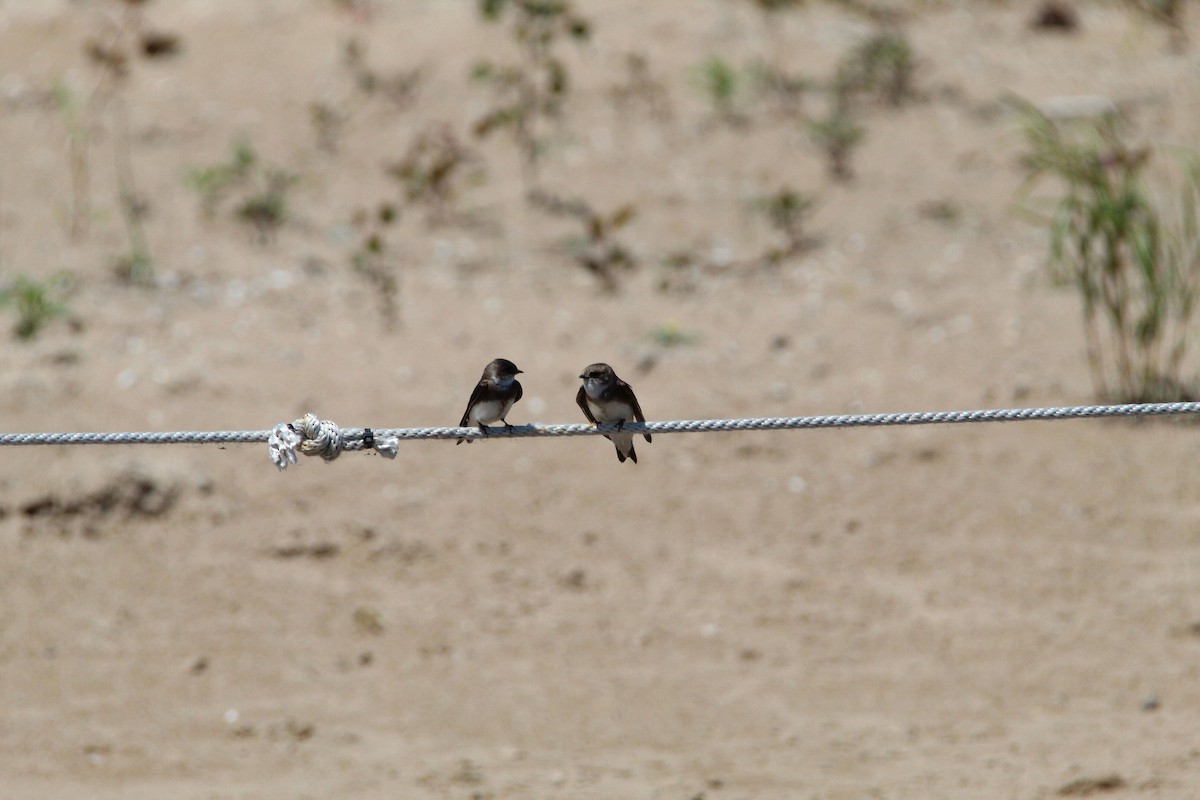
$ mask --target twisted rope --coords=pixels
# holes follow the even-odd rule
[[[0,434],[0,445],[165,444],[228,444],[267,443],[272,463],[282,470],[297,462],[300,454],[332,461],[344,451],[373,450],[388,459],[395,458],[401,440],[434,439],[472,439],[583,436],[612,434],[618,430],[616,425],[563,424],[492,427],[486,435],[477,428],[437,427],[385,429],[355,428],[340,429],[336,424],[308,414],[293,423],[279,423],[270,430],[256,431],[96,433],[42,433]],[[1200,402],[1159,403],[896,413],[670,421],[624,424],[623,431],[640,434],[868,427],[899,425],[915,425],[1179,415],[1200,413]]]

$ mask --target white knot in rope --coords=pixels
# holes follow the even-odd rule
[[[316,415],[309,413],[292,425],[301,429],[304,439],[300,446],[301,453],[311,456],[320,456],[326,463],[335,459],[341,454],[343,448],[343,439],[339,426],[331,421],[319,419]]]
[[[362,433],[361,446],[367,449],[373,449],[386,459],[394,459],[398,453],[399,445],[399,438],[394,436],[378,439],[373,431],[369,428],[365,428]],[[348,444],[346,449],[358,449],[352,447]]]
[[[298,462],[297,448],[301,454],[309,456],[319,456],[327,462],[336,459],[343,451],[343,439],[339,428],[334,422],[321,420],[315,414],[310,413],[290,424],[280,423],[273,427],[268,443],[271,460],[281,471]]]
[[[315,414],[309,413],[302,418],[290,424],[280,423],[274,426],[268,439],[268,447],[271,460],[280,471],[298,462],[297,450],[307,456],[320,456],[326,463],[334,460],[345,450],[373,449],[387,459],[395,459],[399,448],[399,438],[394,436],[378,440],[370,428],[364,429],[356,435],[344,435],[336,423],[318,418]]]
[[[301,443],[303,437],[290,425],[282,422],[273,427],[268,440],[270,458],[280,471],[286,470],[289,466],[297,463],[296,447]]]

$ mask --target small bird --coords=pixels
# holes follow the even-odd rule
[[[607,363],[595,363],[586,367],[579,377],[584,381],[576,396],[576,401],[589,421],[595,424],[616,423],[619,429],[628,421],[645,422],[645,417],[631,386],[619,378]],[[637,464],[637,457],[633,443],[633,433],[618,433],[614,435],[604,435],[614,443],[619,462],[623,462],[628,458]],[[646,442],[652,442],[651,434],[644,434]]]
[[[505,419],[514,404],[523,397],[522,385],[517,381],[515,376],[523,372],[511,361],[500,358],[492,361],[486,366],[480,379],[474,388],[458,427],[478,426],[485,435],[489,430],[486,423],[501,421],[508,429],[513,428]],[[460,438],[455,444],[472,441]]]

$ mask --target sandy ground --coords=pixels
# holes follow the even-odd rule
[[[276,472],[262,447],[6,448],[0,466],[0,794],[6,798],[993,798],[1200,797],[1200,504],[1192,426],[1073,422],[849,431],[659,436],[623,466],[603,439],[406,443],[394,463],[361,454]],[[746,2],[605,0],[580,6],[595,25],[590,44],[563,48],[575,85],[541,164],[542,185],[607,210],[631,201],[639,215],[619,236],[641,263],[607,296],[561,246],[573,224],[528,207],[515,148],[503,134],[479,144],[464,132],[488,107],[489,92],[465,77],[478,57],[509,58],[504,29],[481,25],[470,3],[191,0],[145,6],[148,24],[183,37],[177,56],[131,61],[125,87],[132,173],[149,209],[145,227],[159,285],[140,289],[113,280],[108,264],[128,249],[116,199],[113,99],[83,116],[89,178],[86,229],[72,239],[68,117],[52,101],[56,83],[85,98],[102,82],[84,47],[111,36],[115,2],[0,1],[0,271],[43,278],[71,270],[73,327],[58,319],[30,344],[6,338],[0,350],[0,405],[4,431],[264,429],[310,410],[347,426],[453,425],[484,363],[505,355],[524,369],[525,396],[509,421],[583,421],[573,401],[580,367],[605,359],[634,386],[651,420],[1083,403],[1092,399],[1075,298],[1044,280],[1045,234],[1013,214],[1021,139],[998,101],[1010,91],[1037,101],[1095,93],[1132,106],[1136,126],[1161,145],[1193,144],[1200,135],[1196,50],[1172,51],[1161,30],[1112,3],[1082,3],[1075,35],[1030,31],[1032,3],[914,3],[905,29],[920,59],[918,99],[898,110],[868,108],[853,182],[834,183],[801,123],[749,99],[739,126],[717,121],[695,86],[694,67],[713,54],[740,66],[760,57],[819,78],[871,30],[862,19],[818,2],[769,23]],[[233,198],[206,220],[185,174],[226,159],[239,134],[268,162],[299,174],[286,225],[263,241],[232,217]],[[433,227],[382,169],[436,120],[465,135],[487,176],[461,193],[451,222]],[[400,288],[398,318],[389,326],[370,283],[350,267],[356,211],[392,201],[401,213],[386,235]],[[751,201],[787,185],[818,199],[809,227],[819,246],[773,270],[751,263],[777,240]],[[358,94],[340,53],[356,37],[381,77],[421,66],[417,88],[398,101]],[[629,53],[641,53],[669,108],[614,105]],[[334,153],[319,148],[310,118],[313,102],[346,111]],[[664,267],[680,251],[708,267]],[[663,345],[654,330],[680,331],[685,342]],[[954,209],[953,219],[930,219],[931,203]]]

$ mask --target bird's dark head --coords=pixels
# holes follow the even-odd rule
[[[506,380],[514,378],[518,374],[524,373],[511,361],[503,358],[499,358],[490,362],[485,369],[484,374],[488,377],[500,380]]]
[[[607,384],[616,378],[614,370],[606,363],[594,363],[587,366],[578,377],[584,380],[585,382]]]

